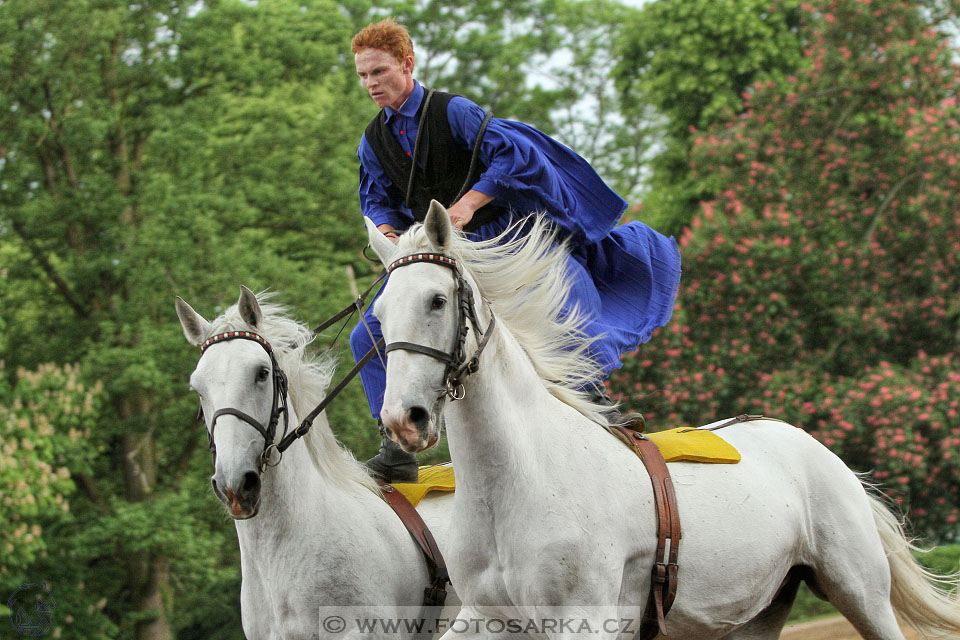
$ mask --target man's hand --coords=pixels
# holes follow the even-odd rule
[[[472,220],[475,212],[480,208],[493,200],[493,197],[478,191],[470,190],[457,202],[449,208],[447,210],[452,225],[459,230],[460,230]]]
[[[376,228],[395,244],[398,242],[399,234],[389,223],[380,224],[380,225]]]

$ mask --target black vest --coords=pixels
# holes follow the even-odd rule
[[[426,118],[421,119],[427,90],[416,117],[422,124],[418,130],[417,166],[409,199],[405,204],[412,212],[416,221],[424,221],[431,200],[435,199],[448,207],[454,203],[467,182],[473,152],[455,142],[451,132],[447,115],[447,107],[453,95],[435,90],[429,104]],[[365,130],[365,137],[392,184],[387,190],[396,201],[405,202],[412,161],[392,134],[386,122],[385,109],[370,121]],[[506,210],[491,203],[477,210],[465,230],[470,231],[504,213]],[[486,167],[479,159],[465,191],[471,187]]]

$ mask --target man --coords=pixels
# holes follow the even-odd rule
[[[488,117],[479,106],[460,96],[427,91],[413,77],[415,52],[406,28],[388,19],[367,26],[352,39],[357,75],[381,111],[368,125],[359,144],[361,210],[386,236],[395,240],[406,228],[423,219],[432,198],[446,205],[453,225],[475,240],[493,238],[532,212],[544,212],[570,247],[567,269],[572,284],[568,305],[591,315],[584,333],[598,337],[591,352],[607,373],[620,366],[620,355],[648,340],[653,330],[669,321],[680,278],[680,254],[675,242],[638,222],[615,227],[627,203],[611,190],[582,157],[538,130],[522,123]],[[386,437],[381,423],[382,444],[379,454],[366,463],[373,474],[387,481],[417,481],[416,459]],[[372,414],[379,421],[386,373],[376,357],[360,373]],[[377,319],[369,310],[351,335],[351,349],[359,360],[380,337]],[[595,400],[609,402],[602,390],[602,381],[596,381]]]

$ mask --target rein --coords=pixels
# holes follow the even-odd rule
[[[453,257],[437,253],[415,253],[396,260],[387,267],[388,274],[401,267],[419,263],[428,263],[440,265],[450,269],[456,283],[458,304],[457,325],[451,350],[447,352],[415,343],[400,341],[392,342],[386,345],[385,354],[397,350],[417,352],[431,357],[444,363],[446,367],[443,378],[443,390],[439,397],[445,395],[452,401],[462,399],[464,395],[463,379],[479,370],[479,358],[487,344],[495,326],[495,317],[491,310],[490,321],[486,329],[482,331],[476,312],[473,292],[460,271],[456,261]],[[477,348],[469,360],[466,356],[466,336],[471,324],[479,337]]]

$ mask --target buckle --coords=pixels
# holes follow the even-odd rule
[[[428,606],[443,606],[447,595],[447,591],[441,587],[433,586],[425,587],[424,594],[424,604]]]
[[[658,562],[654,565],[653,576],[653,581],[658,584],[664,584],[667,579],[667,572],[668,574],[667,564],[662,562]]]

